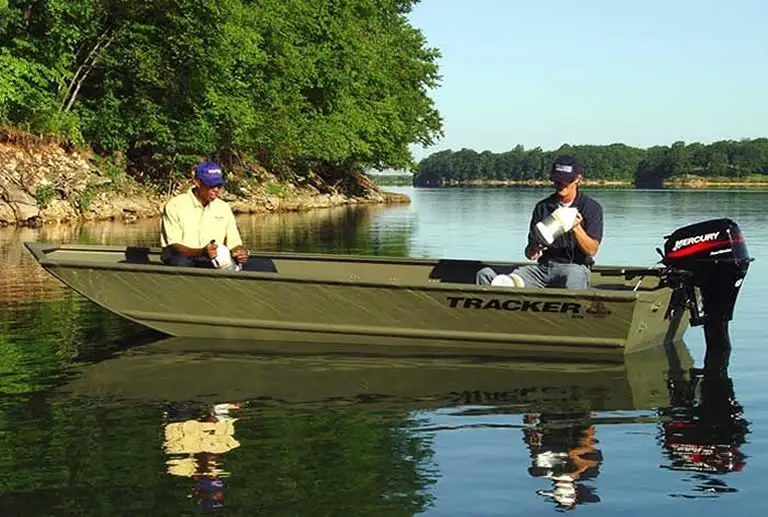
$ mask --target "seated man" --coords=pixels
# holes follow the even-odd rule
[[[217,249],[220,243],[229,248],[232,262],[242,266],[248,261],[248,251],[244,246],[231,209],[227,203],[218,198],[224,183],[221,167],[214,162],[203,162],[195,167],[194,188],[170,199],[164,208],[162,219],[161,242],[163,249],[162,261],[170,265],[215,268],[214,260],[229,262],[228,257],[217,257]]]
[[[481,269],[476,275],[476,284],[490,284],[497,275],[513,273],[528,287],[562,287],[576,289],[585,289],[589,287],[590,268],[598,251],[603,235],[603,213],[601,205],[595,200],[578,191],[582,176],[578,162],[570,156],[560,156],[553,163],[550,175],[555,189],[554,193],[536,204],[531,219],[527,245],[524,252],[527,259],[537,261],[536,265],[495,270],[489,267]],[[578,210],[575,222],[571,230],[558,237],[548,247],[541,244],[536,237],[535,224],[543,220],[558,208],[572,206]]]

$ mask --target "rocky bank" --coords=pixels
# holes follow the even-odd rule
[[[159,216],[166,201],[173,195],[191,186],[191,181],[181,181],[162,192],[158,186],[143,185],[112,164],[106,164],[86,150],[68,150],[55,142],[25,138],[21,141],[12,139],[0,133],[0,225],[21,225],[34,226],[48,223],[96,220],[132,220]],[[221,197],[229,202],[236,213],[249,213],[303,210],[361,203],[406,203],[410,201],[407,196],[384,192],[362,172],[348,176],[332,185],[318,180],[312,185],[298,185],[284,182],[262,169],[256,169],[247,180],[233,175]]]

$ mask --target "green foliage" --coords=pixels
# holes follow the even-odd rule
[[[78,210],[82,213],[88,212],[91,208],[93,201],[96,196],[100,191],[100,187],[92,185],[88,185],[79,195],[77,199],[77,204]]]
[[[306,173],[325,168],[398,168],[412,165],[410,143],[432,144],[441,131],[441,119],[427,93],[438,84],[437,51],[428,47],[421,32],[409,25],[406,15],[417,0],[259,0],[41,0],[13,3],[0,22],[0,73],[5,79],[0,86],[0,121],[37,131],[61,135],[72,141],[89,143],[99,152],[120,151],[157,182],[207,155],[231,165],[247,154],[272,170],[293,169]]]
[[[486,151],[479,154],[473,150],[465,149],[455,152],[448,150],[432,154],[418,163],[414,180],[415,186],[433,186],[457,184],[469,181],[548,181],[550,166],[555,157],[560,154],[571,154],[578,159],[584,170],[585,177],[591,181],[618,181],[648,188],[660,187],[665,180],[688,174],[707,178],[722,177],[742,181],[746,178],[762,177],[764,182],[768,173],[768,138],[760,138],[752,140],[722,141],[709,144],[676,142],[671,146],[658,146],[647,149],[634,148],[621,144],[602,146],[570,146],[566,144],[554,151],[543,151],[539,148],[526,150],[520,145],[507,152],[496,154]]]
[[[56,191],[53,185],[40,183],[37,186],[35,190],[35,198],[38,205],[44,208],[48,206],[51,201],[53,200],[56,195]]]
[[[95,164],[101,174],[102,174],[109,179],[112,185],[119,187],[123,185],[127,178],[125,172],[125,166],[124,159],[122,159],[121,155],[117,154],[118,155],[100,156],[97,155],[94,159]]]
[[[284,194],[282,185],[270,182],[266,185],[267,189],[267,194],[271,196],[283,197]]]

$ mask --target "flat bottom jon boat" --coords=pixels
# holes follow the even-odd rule
[[[160,249],[26,243],[27,247],[46,270],[82,295],[114,313],[167,334],[180,337],[321,343],[418,346],[426,350],[454,350],[463,354],[501,353],[531,357],[583,356],[592,360],[619,356],[666,342],[680,340],[690,323],[726,333],[735,300],[750,261],[739,226],[727,219],[716,219],[681,228],[667,238],[661,266],[642,270],[598,265],[592,269],[590,290],[533,289],[475,285],[475,274],[481,267],[503,264],[479,261],[273,253],[253,253],[251,259],[266,271],[232,271],[165,266],[160,261]]]

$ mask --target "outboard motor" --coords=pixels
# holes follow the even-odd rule
[[[730,352],[730,342],[727,323],[732,319],[735,302],[751,261],[743,235],[735,222],[725,218],[705,221],[680,228],[665,238],[662,262],[666,267],[662,276],[662,282],[676,289],[669,311],[687,308],[691,311],[691,326],[703,325],[707,344],[707,357],[705,361],[705,370],[708,363],[722,364],[722,355]],[[700,295],[701,305],[697,297],[696,287]],[[727,363],[718,368],[727,367]]]

